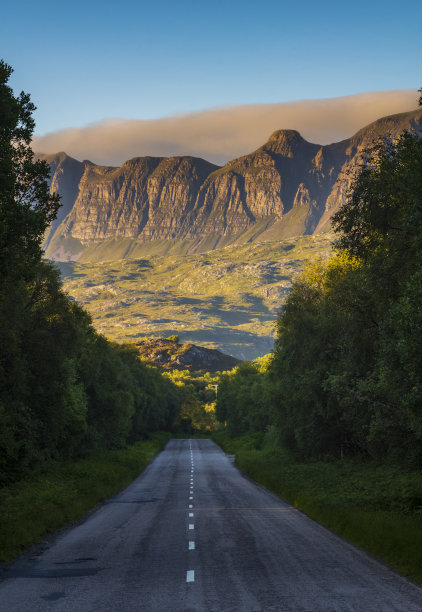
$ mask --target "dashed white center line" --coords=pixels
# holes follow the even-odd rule
[[[191,463],[190,483],[189,498],[190,501],[193,501],[193,496],[194,476],[193,478],[194,470],[194,466],[193,453],[192,449],[191,440],[189,440]],[[188,570],[186,573],[186,582],[190,583],[195,581],[195,570]],[[188,550],[195,550],[195,541],[188,541]],[[194,523],[189,523],[188,528],[190,531],[196,529]],[[194,512],[189,512],[188,514],[191,519],[194,517]],[[193,504],[189,504],[189,509],[193,509]]]

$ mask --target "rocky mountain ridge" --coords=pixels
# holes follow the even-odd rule
[[[405,129],[422,132],[422,109],[383,118],[365,127],[352,137],[341,142],[323,146],[307,142],[296,130],[279,130],[274,132],[266,143],[254,152],[231,161],[221,167],[195,157],[145,157],[129,159],[119,168],[99,166],[87,160],[80,162],[64,154],[38,156],[49,161],[52,170],[51,189],[61,194],[63,205],[46,241],[46,256],[58,260],[78,260],[88,248],[120,241],[122,246],[110,256],[108,248],[102,249],[100,258],[108,259],[129,256],[142,245],[167,250],[169,241],[178,241],[180,252],[202,252],[239,241],[273,240],[328,231],[331,216],[344,201],[366,150],[379,138],[386,135],[395,138]]]

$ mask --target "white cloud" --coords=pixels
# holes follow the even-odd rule
[[[371,92],[336,98],[291,102],[287,103],[237,106],[218,108],[192,114],[152,120],[107,120],[82,128],[71,128],[34,138],[33,150],[44,153],[63,151],[79,160],[88,159],[99,164],[118,166],[126,160],[136,156],[162,156],[189,155],[201,157],[218,164],[255,150],[266,141],[272,132],[278,129],[297,129],[307,140],[320,144],[326,144],[347,138],[369,123],[383,116],[412,110],[417,107],[417,93],[412,90],[397,90],[382,92]]]

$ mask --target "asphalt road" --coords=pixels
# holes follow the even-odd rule
[[[37,556],[23,559],[11,566],[0,585],[0,610],[5,612],[68,611],[82,612],[131,611],[291,611],[312,612],[351,611],[374,612],[398,611],[405,612],[422,611],[422,591],[373,559],[336,536],[242,475],[216,445],[208,440],[172,440],[140,476],[125,490],[111,499],[77,526],[60,534]]]

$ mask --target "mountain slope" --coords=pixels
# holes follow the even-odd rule
[[[119,168],[98,166],[88,161],[79,162],[62,154],[43,157],[49,161],[52,169],[51,189],[62,194],[63,207],[46,243],[47,257],[60,260],[96,261],[143,256],[147,253],[165,254],[174,249],[178,254],[210,251],[216,248],[260,240],[274,240],[329,230],[330,217],[344,201],[364,153],[379,137],[387,134],[395,137],[404,130],[421,130],[422,109],[384,118],[362,129],[350,139],[324,146],[307,142],[295,130],[279,130],[272,135],[267,143],[252,153],[231,161],[221,168],[202,159],[190,157],[157,158],[151,157],[135,158],[126,162]]]

